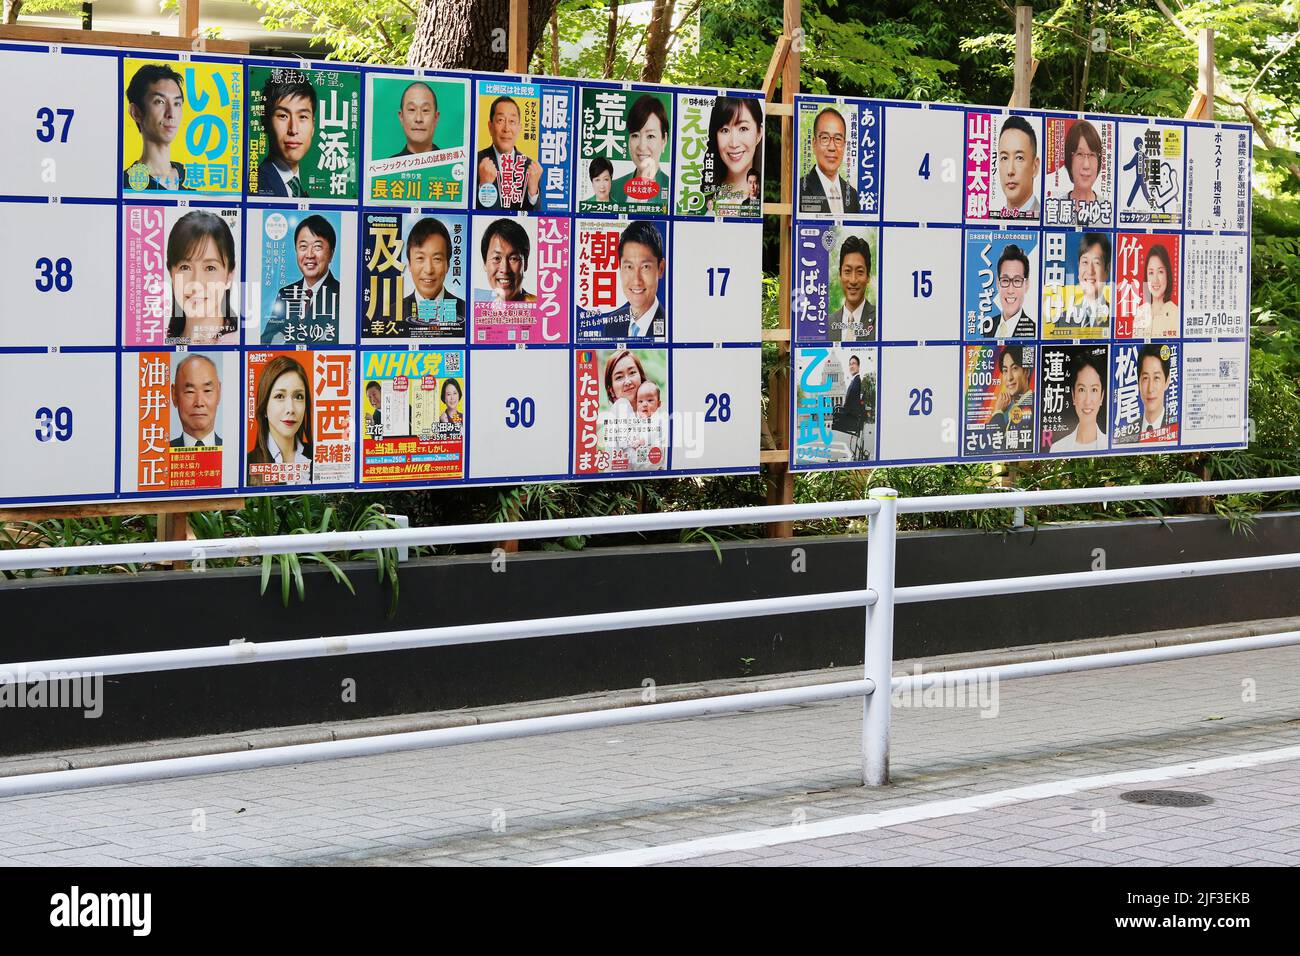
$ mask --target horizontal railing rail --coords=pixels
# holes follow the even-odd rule
[[[841,502],[457,526],[0,552],[0,570],[260,556],[326,550],[358,551],[378,548],[472,543],[867,516],[867,588],[857,590],[329,637],[47,660],[0,664],[0,683],[41,680],[60,673],[123,674],[500,641],[860,607],[865,609],[864,677],[860,680],[511,721],[301,745],[0,778],[0,797],[386,753],[848,698],[863,699],[863,779],[869,786],[888,783],[891,695],[901,690],[951,686],[981,679],[1012,679],[1298,645],[1300,631],[1236,639],[893,677],[893,612],[896,604],[1300,568],[1300,553],[899,587],[894,582],[898,515],[1237,494],[1256,494],[1300,490],[1300,476],[1277,478],[899,499],[893,489],[875,488],[868,499]]]

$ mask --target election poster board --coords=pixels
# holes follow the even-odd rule
[[[0,154],[0,206],[10,227],[0,233],[0,276],[8,292],[0,313],[0,434],[13,464],[0,477],[0,505],[248,495],[758,472],[762,408],[764,102],[761,93],[209,54],[14,43],[0,50],[0,78],[14,135]],[[871,133],[855,142],[869,168],[879,144]],[[851,275],[833,296],[855,295],[866,279]]]
[[[795,100],[797,177],[791,250],[791,467],[797,470],[979,460],[1002,461],[1244,447],[1246,443],[1250,274],[1251,132],[1241,124],[802,95]]]

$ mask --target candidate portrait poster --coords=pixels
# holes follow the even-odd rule
[[[1018,113],[967,111],[966,116],[966,151],[965,155],[966,217],[968,221],[1038,222],[1041,216],[1040,185],[1043,117]]]
[[[801,347],[796,350],[795,439],[793,468],[823,465],[866,463],[876,459],[876,446],[878,350],[869,343],[843,343],[834,345]]]
[[[666,223],[646,220],[601,219],[576,221],[574,288],[577,342],[596,340],[666,342],[668,329],[667,296],[668,231]]]
[[[1035,392],[1037,381],[1037,347],[1005,342],[995,345],[970,345],[965,347],[962,385],[963,429],[962,457],[1015,457],[1033,454],[1035,450]]]
[[[874,226],[810,222],[796,225],[796,276],[793,311],[797,341],[872,341],[879,337],[878,306],[879,301],[878,270],[880,229]]]
[[[1114,224],[1114,184],[1115,124],[1111,121],[1063,117],[1046,117],[1044,121],[1044,226],[1107,228]]]
[[[473,163],[476,187],[474,207],[479,210],[505,212],[518,211],[567,212],[570,201],[570,132],[574,108],[572,87],[479,79],[475,88],[478,115]]]
[[[447,214],[395,213],[364,213],[362,258],[361,339],[415,341],[442,340],[464,342],[466,332],[469,242],[468,217]]]
[[[674,103],[670,92],[583,87],[580,92],[581,100],[578,122],[578,154],[576,160],[578,211],[620,214],[665,215],[670,212],[672,196],[672,142]]]
[[[966,339],[1031,339],[1037,336],[1039,299],[1038,290],[1040,233],[1033,231],[998,230],[966,230],[965,235],[964,332]]]
[[[1099,231],[1073,232],[1044,231],[1043,235],[1044,251],[1042,337],[1046,339],[1105,339],[1111,336],[1113,309],[1112,281],[1113,255],[1111,234]]]
[[[669,416],[669,351],[662,348],[622,348],[600,349],[578,348],[574,353],[574,470],[577,475],[619,474],[663,471],[668,468]]]
[[[1110,384],[1113,401],[1112,418],[1112,442],[1114,447],[1143,450],[1148,446],[1177,444],[1179,437],[1181,380],[1178,343],[1149,343],[1143,344],[1116,344],[1112,350],[1112,379]]]
[[[292,351],[256,351],[248,353],[245,381],[245,481],[248,486],[341,484],[353,481],[353,353],[344,351],[296,350]]]
[[[1041,348],[1040,394],[1039,401],[1040,423],[1040,452],[1056,454],[1082,454],[1107,450],[1110,446],[1107,419],[1110,376],[1107,345],[1052,345]]]
[[[1119,225],[1181,226],[1183,221],[1183,197],[1184,133],[1181,127],[1151,125],[1145,122],[1119,122],[1117,148]]]
[[[360,74],[354,71],[251,66],[247,70],[249,94],[248,141],[248,193],[253,196],[323,200],[354,200],[358,198],[360,131]]]
[[[1118,233],[1117,237],[1115,338],[1120,339],[1176,338],[1179,334],[1180,324],[1179,315],[1182,298],[1181,237],[1176,235],[1162,235],[1139,233]]]
[[[464,210],[471,187],[471,162],[469,139],[469,81],[462,79],[370,74],[366,78],[366,118],[364,196],[366,204],[435,207]]]
[[[240,484],[239,453],[240,404],[240,359],[235,351],[141,351],[122,354],[121,403],[122,440],[121,475],[122,490],[130,492],[197,492],[235,488]]]
[[[472,337],[475,344],[555,344],[569,341],[569,253],[570,219],[548,216],[508,217],[474,216],[473,234],[467,257],[472,293]]]
[[[761,217],[763,172],[764,122],[763,99],[751,96],[684,93],[677,96],[676,200],[674,207],[676,214],[752,218]]]
[[[242,192],[244,148],[244,106],[243,69],[242,64],[187,62],[126,57],[123,61],[122,150],[122,196],[145,193],[201,196],[205,198],[238,197]]]
[[[180,206],[127,205],[122,209],[123,234],[121,272],[123,295],[123,344],[130,346],[193,345],[238,345],[240,338],[240,210],[236,208],[195,208]]]
[[[860,215],[874,217],[879,216],[881,155],[880,144],[880,107],[875,104],[851,101],[840,103],[800,99],[797,105],[797,214],[802,215]]]
[[[364,485],[391,482],[453,480],[464,478],[467,401],[464,349],[432,349],[415,351],[362,351],[361,433],[362,437],[361,481]]]
[[[330,209],[308,210],[250,208],[246,213],[248,253],[247,289],[248,344],[267,346],[334,346],[355,341],[356,213]]]

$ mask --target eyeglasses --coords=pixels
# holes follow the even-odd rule
[[[1088,151],[1076,151],[1074,154],[1074,158],[1081,160],[1091,160],[1095,161],[1099,159],[1099,154]]]
[[[840,134],[819,133],[815,135],[815,139],[818,144],[824,147],[832,144],[838,147],[842,147],[846,140],[845,136]]]
[[[1022,288],[1027,282],[1027,277],[1017,277],[999,276],[998,283],[1001,288],[1009,288],[1007,287]]]

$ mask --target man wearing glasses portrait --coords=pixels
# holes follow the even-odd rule
[[[831,213],[837,215],[859,213],[858,191],[838,172],[845,154],[847,126],[844,119],[837,110],[828,106],[816,115],[813,125],[812,148],[816,165],[800,180],[800,213]]]

